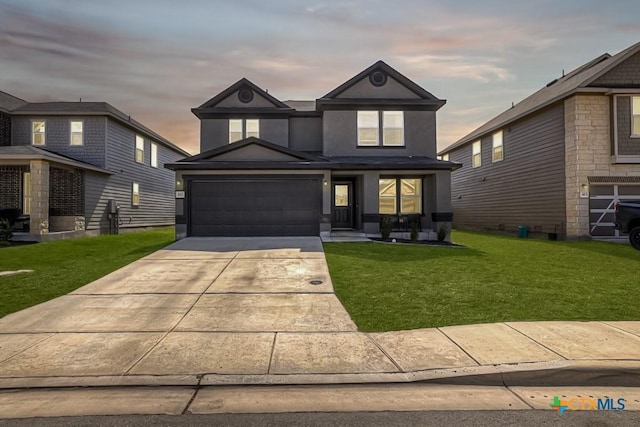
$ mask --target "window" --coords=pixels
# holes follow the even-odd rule
[[[132,182],[132,206],[136,207],[139,206],[140,200],[139,184],[134,182],[133,184]]]
[[[379,214],[413,214],[422,212],[422,182],[420,178],[379,178]]]
[[[358,125],[358,146],[378,146],[379,144],[378,140],[379,132],[379,115],[377,111],[358,111],[358,115],[357,119]]]
[[[492,161],[495,162],[501,161],[504,159],[503,140],[503,131],[498,131],[493,134],[492,139],[493,143],[492,144],[493,151],[492,152]]]
[[[158,166],[158,155],[157,144],[153,143],[151,143],[151,166],[155,168],[159,167]]]
[[[473,168],[480,167],[481,165],[481,141],[477,141],[472,144],[472,166]]]
[[[75,146],[79,146],[83,145],[83,121],[70,121],[70,145]]]
[[[379,111],[358,111],[357,121],[358,129],[358,146],[379,146],[381,140],[383,146],[404,146],[404,113],[401,111],[383,111],[381,115]]]
[[[25,215],[30,214],[31,200],[31,187],[30,172],[23,172],[23,201],[22,214]]]
[[[448,153],[446,154],[441,155],[441,160],[445,161],[449,161],[449,155]]]
[[[229,144],[246,138],[252,137],[259,138],[259,119],[229,119]]]
[[[136,135],[135,159],[136,162],[140,163],[144,163],[144,139],[140,136]]]
[[[404,146],[404,128],[403,111],[383,111],[383,146]]]
[[[45,121],[32,121],[32,145],[45,145],[46,140],[45,135]]]
[[[633,119],[632,126],[632,134],[635,136],[640,136],[640,96],[632,97],[632,121]]]

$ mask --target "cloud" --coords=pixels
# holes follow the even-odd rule
[[[394,59],[400,63],[403,70],[411,70],[412,73],[430,77],[464,78],[474,80],[483,83],[487,83],[494,79],[501,80],[510,80],[514,78],[513,74],[505,68],[495,64],[495,60],[477,58],[472,62],[460,56],[428,55],[414,55],[410,56],[395,56]]]

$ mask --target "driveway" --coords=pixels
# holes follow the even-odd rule
[[[356,327],[334,293],[320,239],[315,237],[294,238],[190,238],[182,240],[64,296],[0,319],[0,385],[11,379],[138,375],[263,374],[298,373],[397,372],[397,368],[367,336],[356,332]]]

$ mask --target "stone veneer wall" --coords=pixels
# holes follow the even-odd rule
[[[565,151],[566,173],[566,234],[568,238],[588,237],[590,233],[589,214],[589,199],[580,197],[581,186],[589,183],[589,177],[598,176],[602,177],[619,176],[640,176],[640,165],[628,164],[612,164],[611,155],[611,132],[610,128],[611,118],[610,97],[603,95],[576,95],[565,100]]]

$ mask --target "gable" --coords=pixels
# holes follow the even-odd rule
[[[205,112],[215,111],[220,108],[224,110],[235,109],[253,108],[268,109],[272,108],[282,110],[290,110],[291,108],[279,100],[269,94],[245,78],[243,78],[215,96],[197,108],[191,109],[196,115]]]
[[[243,88],[240,90],[235,91],[212,107],[219,108],[278,108],[278,106],[260,94],[248,88]],[[248,91],[251,91],[251,96],[247,96]],[[245,100],[250,98],[249,103]]]
[[[609,71],[605,73],[589,84],[592,87],[640,87],[640,52],[633,55],[614,67]]]
[[[367,76],[356,82],[337,96],[335,98],[341,98],[356,99],[361,98],[372,99],[420,99],[422,98],[412,91],[395,79],[391,77],[387,77],[385,84],[381,86],[377,86],[372,83],[370,78]]]
[[[280,152],[256,144],[252,144],[241,147],[235,150],[226,152],[213,157],[207,160],[216,161],[299,161],[300,159],[290,155]]]

